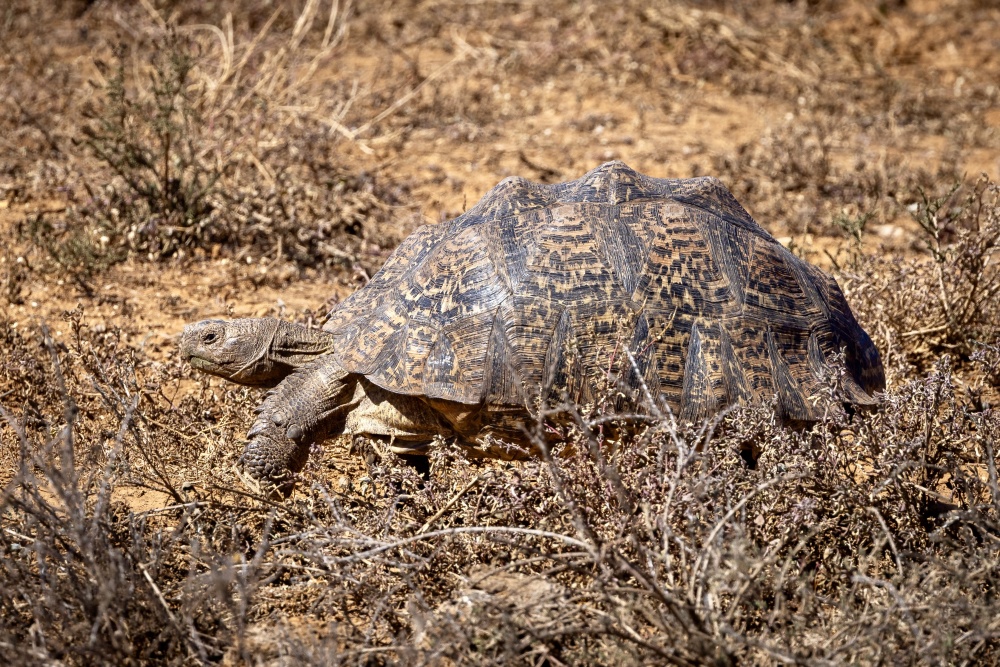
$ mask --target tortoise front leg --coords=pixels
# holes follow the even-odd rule
[[[343,427],[347,414],[356,406],[358,399],[355,395],[357,376],[347,373],[330,354],[319,358],[297,369],[269,392],[258,410],[257,419],[248,433],[248,439],[241,461],[251,476],[261,481],[277,485],[287,496],[294,484],[293,477],[306,463],[311,445],[320,442]]]

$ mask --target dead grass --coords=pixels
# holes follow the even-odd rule
[[[660,4],[417,2],[243,2],[237,7],[180,0],[51,4],[19,0],[0,10],[0,332],[0,649],[9,664],[775,664],[989,664],[1000,661],[1000,495],[996,473],[1000,374],[997,166],[1000,137],[996,14],[987,4],[920,1],[879,3],[785,2]],[[267,287],[300,284],[363,283],[400,239],[422,221],[452,216],[509,173],[549,181],[572,178],[613,156],[656,176],[719,175],[762,224],[797,252],[833,270],[888,364],[889,388],[879,409],[851,416],[838,411],[806,433],[781,429],[766,406],[729,413],[720,423],[678,425],[669,416],[608,434],[587,411],[565,445],[527,462],[470,461],[453,443],[439,443],[425,477],[373,443],[329,443],[311,462],[293,499],[280,505],[248,493],[234,467],[258,394],[190,375],[161,336],[190,320],[240,307],[309,321],[335,294],[313,294],[307,306],[275,301]],[[752,471],[739,454],[750,442],[762,452]],[[164,282],[200,275],[175,297]],[[837,377],[822,400],[837,402]]]

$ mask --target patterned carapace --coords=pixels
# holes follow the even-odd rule
[[[453,423],[457,431],[472,435],[496,413],[527,413],[542,400],[592,401],[598,375],[612,373],[630,409],[641,409],[649,398],[692,421],[731,404],[776,401],[784,419],[815,422],[820,416],[809,398],[819,390],[826,360],[841,349],[846,354],[846,389],[852,402],[869,405],[872,393],[884,388],[884,375],[878,352],[853,315],[834,279],[790,253],[761,228],[716,178],[656,179],[641,175],[620,162],[608,162],[574,181],[546,186],[515,177],[502,181],[468,212],[449,222],[421,227],[402,244],[368,284],[334,309],[324,329],[336,336],[335,356],[346,371],[360,374],[389,392],[478,407],[467,425]]]

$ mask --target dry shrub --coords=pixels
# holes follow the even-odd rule
[[[0,441],[3,491],[0,497],[0,580],[0,639],[6,665],[64,662],[68,664],[200,664],[217,661],[236,640],[252,581],[233,570],[233,554],[246,552],[249,536],[239,522],[245,513],[228,502],[200,503],[201,488],[188,480],[191,469],[199,469],[204,478],[224,485],[235,479],[229,461],[240,446],[233,442],[229,404],[249,411],[245,392],[226,395],[219,408],[211,392],[173,404],[162,388],[177,372],[177,364],[152,363],[137,349],[133,332],[93,330],[83,325],[81,312],[67,313],[59,327],[59,343],[48,327],[23,333],[5,320],[0,328],[7,356],[3,363]],[[131,511],[126,499],[151,493],[167,508],[138,513]],[[247,426],[240,420],[235,427],[241,433]]]
[[[932,188],[935,183],[955,181],[960,177],[952,161],[944,160],[931,173],[922,167],[910,167],[903,158],[859,150],[849,157],[836,149],[843,145],[842,132],[833,120],[804,114],[789,119],[779,128],[769,129],[758,139],[741,145],[733,155],[716,157],[713,171],[723,179],[736,197],[774,232],[796,236],[809,234],[842,237],[845,231],[854,240],[860,241],[866,222],[871,219],[886,221],[904,215],[914,196],[919,190]]]
[[[211,633],[188,636],[154,582],[171,550],[175,535],[136,519],[111,499],[112,486],[126,434],[134,427],[139,393],[125,401],[113,385],[95,386],[119,400],[109,447],[100,456],[98,432],[89,431],[87,441],[79,442],[81,407],[74,396],[80,385],[63,373],[60,348],[42,331],[51,362],[44,369],[31,352],[32,347],[15,340],[14,352],[26,377],[44,373],[61,403],[61,412],[52,413],[56,405],[35,405],[18,416],[0,407],[5,423],[4,444],[15,446],[14,479],[6,482],[2,497],[3,530],[0,534],[4,591],[0,598],[4,655],[10,665],[69,660],[77,664],[146,664],[171,657],[191,642],[205,657],[212,654],[218,617],[232,599],[226,591],[205,595],[214,601],[178,610],[183,618]],[[125,362],[112,372],[122,372],[129,367]]]
[[[1000,268],[1000,191],[995,183],[984,176],[975,183],[964,187],[955,186],[941,196],[925,196],[913,214],[922,229],[922,254],[912,259],[893,259],[880,255],[858,254],[844,264],[838,277],[881,352],[890,370],[898,377],[913,371],[925,372],[943,352],[951,354],[959,361],[966,362],[977,347],[995,345],[1000,335]]]
[[[85,286],[92,276],[128,256],[152,259],[229,255],[241,260],[291,261],[297,266],[338,265],[349,269],[360,261],[366,271],[376,267],[367,256],[399,242],[394,234],[376,234],[406,197],[404,190],[381,186],[372,176],[351,170],[336,150],[343,129],[337,120],[353,100],[346,98],[321,110],[303,92],[319,65],[327,66],[335,47],[343,37],[349,8],[330,7],[327,16],[319,16],[320,2],[305,4],[293,28],[283,35],[272,34],[269,21],[255,35],[237,39],[231,19],[222,25],[179,28],[171,24],[147,26],[145,41],[131,49],[121,45],[105,60],[97,63],[101,73],[93,102],[83,111],[90,118],[77,132],[79,145],[100,165],[86,162],[82,173],[66,175],[74,202],[56,215],[39,214],[29,219],[22,233],[44,250],[57,266]]]
[[[885,412],[844,421],[833,419],[804,434],[779,429],[766,408],[731,415],[721,434],[678,427],[668,418],[638,436],[604,445],[607,456],[595,457],[585,443],[598,432],[579,434],[570,452],[535,463],[467,467],[457,452],[437,451],[425,488],[406,487],[398,476],[380,475],[382,509],[373,516],[330,499],[342,520],[296,537],[295,556],[308,558],[331,587],[323,596],[335,599],[356,580],[365,582],[365,600],[374,581],[392,594],[359,623],[364,607],[349,607],[355,622],[336,627],[349,659],[380,647],[402,662],[517,663],[611,664],[622,661],[685,664],[788,661],[877,662],[908,654],[915,665],[994,657],[998,647],[990,629],[996,604],[986,592],[997,581],[997,494],[988,481],[995,457],[990,443],[1000,425],[994,414],[968,408],[956,396],[946,367],[933,375],[889,397]],[[758,471],[749,472],[736,451],[748,437],[767,443]],[[980,449],[968,448],[954,435],[974,430],[984,435]]]
[[[829,375],[829,418],[806,432],[784,430],[766,406],[739,410],[708,424],[679,425],[669,413],[608,436],[603,415],[584,412],[568,441],[540,459],[518,462],[471,460],[454,444],[438,443],[425,476],[371,443],[365,471],[349,458],[314,456],[299,493],[283,506],[245,496],[230,469],[252,400],[244,391],[172,405],[166,398],[176,367],[153,368],[122,346],[120,331],[89,335],[81,325],[66,346],[9,336],[24,378],[33,377],[52,389],[33,410],[4,408],[3,441],[15,458],[15,476],[2,491],[0,637],[14,664],[58,659],[65,664],[201,664],[225,658],[256,665],[289,658],[303,664],[548,664],[837,662],[933,664],[1000,659],[995,588],[1000,582],[1000,498],[996,474],[997,413],[957,388],[947,361],[939,362],[925,378],[897,384],[874,412],[850,415],[839,409],[840,375]],[[135,483],[173,497],[163,509],[136,511],[117,499]],[[749,442],[762,451],[754,471],[739,456]],[[997,373],[996,351],[984,349],[979,362]],[[317,619],[305,626],[273,620],[290,616]],[[2,404],[24,404],[11,393]]]

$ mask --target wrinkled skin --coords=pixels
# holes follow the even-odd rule
[[[205,320],[186,326],[182,333],[179,346],[181,356],[198,370],[247,386],[274,387],[296,368],[329,350],[332,344],[328,334],[271,318],[246,318],[227,321],[219,320]]]
[[[260,405],[240,462],[252,478],[274,486],[286,497],[293,489],[295,476],[305,465],[312,445],[339,433],[362,433],[399,439],[399,445],[389,449],[406,454],[418,451],[437,434],[449,432],[447,427],[420,398],[396,395],[371,384],[361,376],[345,371],[332,353],[334,339],[331,334],[270,318],[229,320],[207,320],[187,326],[180,337],[180,353],[195,369],[245,385],[271,388]]]
[[[248,440],[239,461],[251,477],[274,487],[282,496],[287,497],[294,487],[294,475],[303,469],[308,459],[310,448],[310,443],[297,442],[287,437],[285,430],[277,426],[269,425],[264,422],[263,427],[258,429]]]
[[[333,403],[344,400],[341,395],[347,388],[340,380],[345,376],[331,356],[323,357],[332,347],[329,334],[270,318],[226,320],[206,320],[186,326],[180,337],[180,354],[193,368],[247,386],[274,387],[258,411],[258,418],[250,431],[241,462],[252,477],[277,486],[286,495],[291,491],[293,475],[304,466],[312,443],[322,440]],[[296,369],[308,365],[310,369],[302,381],[282,388],[278,385]],[[333,379],[333,387],[328,387],[324,382]]]

